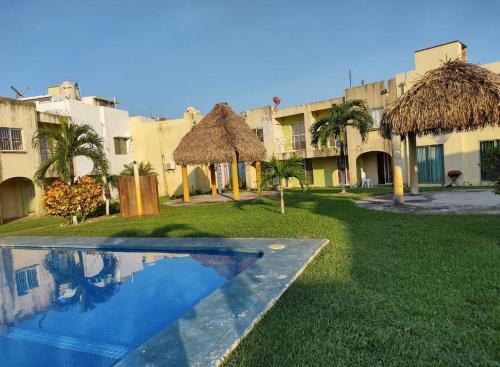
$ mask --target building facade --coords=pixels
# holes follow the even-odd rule
[[[5,98],[0,98],[0,223],[16,218],[36,213],[42,215],[41,198],[41,189],[33,181],[34,175],[40,164],[42,157],[39,149],[35,149],[32,145],[32,138],[40,125],[57,124],[57,116],[50,114],[37,112],[34,103]],[[47,172],[50,177],[52,172]]]
[[[130,118],[130,126],[132,141],[132,153],[135,160],[139,162],[143,161],[151,163],[155,171],[158,175],[159,191],[160,195],[165,196],[182,196],[182,186],[181,167],[177,166],[173,158],[173,152],[184,135],[189,132],[191,128],[203,118],[199,110],[189,106],[181,119],[155,119],[142,116],[134,116]],[[209,172],[208,167],[204,166],[189,166],[188,171],[189,185],[191,193],[200,192],[205,192],[210,189]]]
[[[123,166],[132,162],[133,158],[131,151],[131,138],[128,112],[117,108],[116,100],[95,96],[81,97],[78,85],[67,81],[55,86],[49,87],[46,95],[23,98],[21,100],[35,102],[37,112],[48,112],[62,116],[69,117],[73,122],[90,125],[103,139],[105,143],[105,151],[110,164],[112,174],[118,174],[123,170]],[[78,157],[75,162],[76,176],[91,175],[93,166],[88,158]]]
[[[332,104],[354,99],[362,99],[367,102],[374,121],[374,125],[367,138],[362,140],[360,134],[353,128],[347,128],[347,183],[353,187],[361,185],[363,179],[369,179],[373,185],[392,185],[392,142],[379,135],[378,128],[385,106],[400,96],[413,85],[417,79],[428,71],[440,66],[443,61],[457,58],[467,62],[467,47],[459,41],[455,41],[414,52],[415,70],[397,74],[393,79],[365,84],[346,89],[342,97],[279,109],[267,106],[246,111],[242,113],[250,127],[254,130],[265,144],[269,157],[274,156],[280,159],[296,156],[304,158],[306,174],[312,187],[338,186],[340,181],[338,142],[331,141],[328,148],[319,149],[311,145],[310,128],[313,123],[325,115]],[[423,185],[448,185],[451,181],[446,172],[459,169],[462,173],[458,180],[461,185],[481,185],[491,183],[481,170],[480,164],[481,156],[492,146],[500,145],[500,127],[490,127],[479,131],[417,137],[419,176],[419,182]],[[408,142],[402,141],[404,181],[409,183],[408,158]],[[256,187],[255,169],[247,165],[247,187]],[[500,62],[480,65],[495,73],[500,73]],[[291,179],[288,186],[296,186],[296,182]]]

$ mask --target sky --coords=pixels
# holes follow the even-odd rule
[[[79,83],[82,95],[95,95],[119,99],[121,108],[133,115],[180,117],[188,106],[194,106],[206,114],[215,103],[227,101],[237,112],[271,104],[273,96],[280,96],[283,107],[342,96],[344,88],[349,86],[348,71],[352,72],[352,84],[391,79],[397,73],[413,69],[413,51],[457,39],[468,45],[468,62],[486,63],[500,60],[500,0],[413,1],[399,0],[395,1],[245,0],[49,0],[3,0],[0,15],[0,32],[2,39],[0,49],[0,96],[14,97],[11,84],[23,92],[28,87],[27,95],[45,94],[47,87],[67,80]]]

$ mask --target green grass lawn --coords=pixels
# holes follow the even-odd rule
[[[180,207],[164,207],[160,216],[128,220],[116,217],[74,227],[60,227],[60,220],[49,218],[0,226],[0,235],[153,236],[183,237],[196,236],[328,238],[330,242],[300,277],[225,362],[225,366],[389,366],[461,366],[500,366],[500,216],[486,216],[424,215],[377,212],[356,207],[353,200],[333,195],[333,190],[312,190],[307,192],[293,191],[286,192],[287,214],[279,215],[279,202],[268,198],[249,202]],[[355,198],[383,191],[375,190],[356,191]]]

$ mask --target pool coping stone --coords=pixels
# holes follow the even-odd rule
[[[140,346],[130,352],[113,366],[218,366],[274,304],[311,261],[329,241],[325,239],[200,238],[156,238],[130,237],[126,238],[98,237],[12,236],[0,237],[0,246],[18,248],[57,248],[78,249],[161,251],[191,252],[204,251],[253,253],[263,255],[259,260],[210,294],[180,318],[152,337]]]

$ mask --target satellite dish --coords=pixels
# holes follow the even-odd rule
[[[13,86],[11,85],[10,87],[14,92],[16,96],[16,99],[23,97],[24,97],[24,95],[29,89],[29,87],[26,87],[25,91],[23,93],[19,92],[19,90]]]

